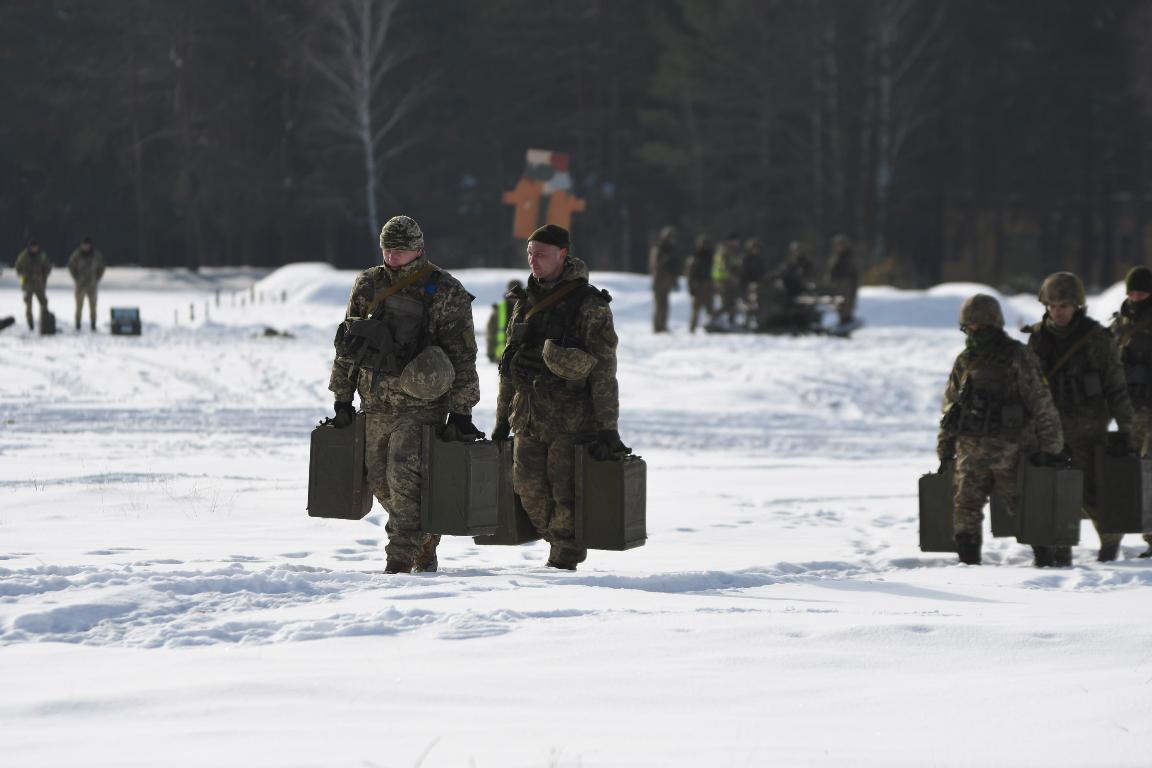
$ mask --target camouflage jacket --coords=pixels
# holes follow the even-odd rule
[[[829,260],[824,281],[831,285],[845,285],[856,286],[859,282],[859,272],[851,251],[844,251],[833,253]]]
[[[411,397],[400,389],[398,376],[380,375],[373,389],[373,374],[356,370],[351,360],[336,355],[332,368],[329,386],[337,401],[351,401],[355,392],[359,392],[361,408],[364,412],[400,415],[419,421],[432,421],[448,412],[470,414],[480,397],[476,360],[477,353],[471,304],[474,297],[466,291],[460,282],[446,271],[440,270],[436,280],[420,281],[399,291],[397,295],[420,299],[428,288],[434,286],[428,312],[428,344],[440,346],[451,360],[456,372],[455,379],[449,391],[437,400],[429,401]],[[393,284],[429,266],[426,256],[422,255],[412,263],[396,270],[381,265],[365,270],[356,279],[348,303],[346,318],[362,318],[367,316],[375,295]]]
[[[969,346],[957,357],[947,383],[943,399],[943,415],[938,436],[938,456],[943,459],[955,455],[956,438],[962,435],[973,436],[979,434],[964,425],[973,421],[970,417],[981,408],[992,414],[987,434],[1050,453],[1057,453],[1062,449],[1064,440],[1059,413],[1045,384],[1036,357],[1020,342],[1011,339],[1000,330],[991,342],[981,347]],[[1019,408],[1018,420],[1008,414]]]
[[[1109,328],[1119,353],[1132,407],[1138,411],[1152,409],[1152,300],[1135,303],[1125,300]]]
[[[45,287],[52,266],[46,251],[41,250],[39,254],[32,254],[26,248],[18,256],[14,266],[16,273],[21,277],[21,285],[25,287]]]
[[[105,262],[102,253],[98,250],[94,250],[87,254],[78,248],[71,255],[67,264],[68,270],[77,286],[82,287],[94,286],[101,280],[105,270]]]
[[[1118,352],[1109,333],[1095,320],[1085,315],[1081,309],[1066,329],[1055,328],[1048,318],[1028,328],[1031,334],[1027,344],[1037,357],[1056,406],[1060,413],[1067,439],[1072,433],[1105,432],[1110,420],[1115,418],[1120,431],[1129,431],[1134,417]]]
[[[598,360],[586,380],[571,386],[547,386],[544,381],[526,382],[508,373],[511,360],[502,361],[496,421],[508,420],[515,433],[547,442],[562,434],[591,434],[598,430],[617,429],[619,410],[616,351],[618,340],[606,294],[598,291],[588,291],[581,296],[572,321],[571,335],[581,341],[580,346]],[[517,300],[508,327],[509,340],[516,334],[515,327],[532,307],[556,291],[575,281],[587,283],[588,269],[581,259],[569,257],[565,270],[555,283],[543,284],[530,276],[526,289],[508,294]],[[505,358],[516,353],[511,341]],[[558,311],[564,302],[551,305],[550,311]],[[539,354],[540,349],[529,349],[530,353]]]
[[[670,283],[677,280],[680,270],[680,260],[675,244],[669,241],[663,240],[652,246],[649,255],[649,267],[654,283]]]

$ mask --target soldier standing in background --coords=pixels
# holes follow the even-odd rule
[[[678,236],[675,227],[667,226],[661,230],[657,242],[652,246],[649,256],[649,265],[652,278],[652,288],[654,299],[653,332],[658,333],[667,332],[669,293],[677,289],[679,276],[681,270],[680,257],[677,250]]]
[[[741,294],[740,280],[742,259],[739,235],[734,232],[729,234],[725,241],[718,244],[713,256],[713,265],[712,276],[714,288],[720,299],[717,316],[726,315],[729,326],[734,325],[738,299]]]
[[[1003,330],[1004,318],[998,301],[992,296],[977,294],[964,301],[960,313],[960,329],[967,335],[966,347],[955,360],[943,398],[944,413],[938,437],[938,454],[942,469],[955,460],[954,531],[960,562],[977,566],[981,560],[983,509],[994,490],[1002,496],[1011,514],[1018,514],[1017,465],[1022,455],[1028,457],[1034,435],[1040,452],[1031,458],[1043,464],[1062,450],[1063,440],[1060,418],[1034,356],[1023,344],[1008,337]],[[1036,565],[1045,565],[1046,552],[1036,552]]]
[[[95,249],[90,238],[85,237],[78,248],[70,256],[67,267],[75,283],[75,329],[80,330],[83,303],[86,297],[88,302],[91,330],[96,331],[97,286],[105,271],[105,262],[102,253]]]
[[[348,321],[339,329],[329,387],[335,396],[336,426],[350,426],[354,421],[353,394],[359,393],[361,409],[366,413],[366,464],[369,488],[388,513],[387,573],[436,571],[438,537],[421,531],[420,507],[423,427],[443,424],[442,438],[469,441],[484,437],[472,423],[471,412],[479,397],[475,339],[471,303],[474,297],[452,276],[427,260],[421,227],[409,216],[394,216],[384,225],[379,238],[384,264],[364,270],[354,282],[346,313],[348,320],[371,317],[383,321],[391,342],[381,360],[374,361],[373,371],[359,366],[352,357],[357,339]]]
[[[859,285],[859,275],[849,239],[844,234],[836,234],[832,241],[832,252],[826,269],[826,283],[830,292],[843,298],[837,309],[841,326],[849,324],[854,316]]]
[[[1071,455],[1073,467],[1084,472],[1084,511],[1091,520],[1097,519],[1096,448],[1105,442],[1109,423],[1114,417],[1126,443],[1133,423],[1133,413],[1119,356],[1108,331],[1096,321],[1086,315],[1084,286],[1077,276],[1068,272],[1058,272],[1047,277],[1040,288],[1038,298],[1047,310],[1042,321],[1030,327],[1028,346],[1037,356],[1060,417],[1065,447]],[[1037,564],[1071,565],[1071,547],[1037,548]],[[1101,545],[1098,557],[1099,562],[1116,561],[1123,535],[1099,533]]]
[[[551,223],[536,230],[529,239],[527,252],[531,275],[514,308],[509,327],[509,343],[500,365],[500,384],[493,440],[506,440],[515,432],[513,486],[538,533],[550,544],[548,567],[573,570],[586,559],[587,549],[577,543],[575,525],[575,452],[577,445],[592,442],[592,456],[605,460],[628,453],[618,434],[619,405],[616,357],[617,340],[608,294],[589,285],[586,263],[570,254],[569,232]]]
[[[686,268],[686,274],[691,301],[690,332],[694,333],[699,323],[699,316],[703,311],[705,323],[710,322],[713,315],[713,302],[714,290],[711,272],[714,249],[711,239],[707,234],[701,234],[697,237],[695,250],[688,260]]]
[[[1125,279],[1127,297],[1109,327],[1120,354],[1129,395],[1134,414],[1131,430],[1132,443],[1144,458],[1152,454],[1152,300],[1152,271],[1143,265],[1130,269]],[[1143,537],[1149,548],[1138,556],[1145,558],[1152,556],[1152,533],[1146,531]]]
[[[33,295],[37,299],[42,314],[47,312],[46,284],[52,265],[46,252],[41,249],[38,241],[30,240],[26,248],[19,254],[15,263],[15,270],[20,279],[26,311],[26,317],[29,329],[34,330],[32,303]]]

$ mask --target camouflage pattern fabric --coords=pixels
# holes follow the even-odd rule
[[[1016,442],[1000,438],[958,437],[956,445],[956,457],[953,525],[955,534],[968,533],[980,536],[984,517],[983,510],[993,490],[1001,495],[1010,514],[1015,515],[1018,509],[1017,476],[1017,465],[1020,454],[1020,447]]]
[[[688,261],[686,268],[688,287],[691,298],[690,331],[694,332],[700,323],[699,318],[703,312],[705,323],[712,318],[713,312],[714,287],[710,272],[713,249],[703,248],[695,251]]]
[[[86,255],[81,249],[76,249],[71,255],[67,264],[67,268],[77,287],[84,287],[95,286],[103,277],[105,270],[105,261],[101,252],[95,249]]]
[[[37,255],[25,249],[18,255],[14,267],[17,274],[21,279],[21,284],[26,297],[32,292],[42,294],[46,287],[47,279],[53,267],[46,251],[41,250]]]
[[[829,260],[826,276],[826,282],[829,292],[843,297],[843,301],[836,307],[841,324],[849,322],[855,315],[859,285],[859,275],[853,254],[850,249],[844,248],[833,253]]]
[[[382,228],[379,241],[381,249],[410,250],[418,250],[425,247],[423,233],[416,221],[407,215],[400,215],[391,218]]]
[[[365,455],[369,488],[388,514],[386,529],[389,541],[385,548],[388,557],[406,563],[415,563],[427,544],[431,543],[433,547],[439,542],[439,537],[423,533],[421,529],[422,434],[424,425],[430,422],[408,417],[371,413],[366,416],[365,431],[366,438]]]
[[[666,237],[652,247],[649,257],[651,274],[653,279],[652,286],[654,301],[653,327],[654,333],[667,331],[669,295],[677,286],[680,268],[675,242],[672,238]]]
[[[84,301],[87,299],[89,310],[90,326],[94,331],[96,327],[97,307],[97,295],[98,289],[96,283],[85,285],[77,284],[74,289],[75,307],[75,326],[78,330],[81,324],[82,312]]]
[[[1152,300],[1145,300],[1139,303],[1125,300],[1109,328],[1121,357],[1130,398],[1134,411],[1131,433],[1132,443],[1139,450],[1142,457],[1152,456],[1152,382],[1148,381],[1148,374],[1152,372]],[[1152,534],[1145,533],[1144,540],[1152,546]]]
[[[586,559],[587,549],[575,543],[575,446],[580,440],[576,434],[561,434],[548,441],[535,440],[518,434],[515,439],[513,457],[513,486],[535,528],[550,545],[550,562],[572,567]]]

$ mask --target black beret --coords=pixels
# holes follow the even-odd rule
[[[1145,266],[1138,266],[1131,269],[1125,278],[1126,292],[1140,291],[1141,292],[1152,293],[1152,270]]]
[[[570,236],[568,230],[557,225],[551,224],[547,224],[534,231],[528,239],[530,241],[535,241],[555,246],[559,248],[566,249],[570,248]]]

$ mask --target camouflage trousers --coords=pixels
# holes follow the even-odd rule
[[[1140,456],[1146,458],[1152,455],[1152,409],[1146,408],[1136,409],[1131,429],[1131,441],[1134,446],[1139,446]],[[1142,538],[1152,547],[1152,534],[1146,532]]]
[[[23,299],[26,306],[26,318],[29,329],[34,329],[34,322],[32,310],[32,301],[34,296],[38,301],[41,313],[47,311],[47,298],[44,286],[28,284],[23,285]]]
[[[81,323],[83,305],[86,298],[89,306],[90,326],[94,331],[96,327],[97,303],[97,288],[96,284],[88,285],[77,284],[74,291],[75,299],[75,326],[78,331]]]
[[[698,326],[700,314],[703,313],[705,323],[710,321],[714,312],[713,307],[714,290],[711,281],[704,281],[699,283],[695,283],[690,286],[691,292],[690,332],[694,332]]]
[[[743,293],[741,284],[734,278],[727,278],[715,287],[720,298],[720,306],[716,315],[726,315],[729,324],[734,324],[738,306],[738,302]]]
[[[366,434],[365,458],[369,488],[389,515],[385,530],[389,539],[386,549],[387,556],[406,563],[416,563],[427,544],[434,553],[440,537],[423,533],[421,526],[422,438],[424,424],[417,422],[405,422],[392,415],[368,413],[364,430]]]
[[[1071,455],[1073,468],[1083,471],[1083,510],[1085,515],[1095,523],[1097,516],[1097,485],[1095,453],[1097,447],[1105,441],[1106,429],[1102,432],[1074,431],[1065,422],[1065,446]],[[1107,534],[1099,533],[1101,545],[1116,543],[1122,540],[1124,534]]]
[[[1015,515],[1018,509],[1017,476],[1017,466],[1020,450],[1018,443],[1001,438],[991,437],[961,437],[956,439],[956,462],[954,488],[953,529],[956,534],[964,533],[982,535],[983,510],[994,490],[1003,499],[1010,514]]]
[[[537,532],[551,545],[549,560],[564,565],[573,565],[585,561],[587,549],[577,544],[575,538],[575,446],[580,436],[573,434],[561,434],[547,442],[516,435],[513,462],[513,486]]]
[[[677,288],[677,276],[660,276],[654,279],[652,288],[654,301],[653,328],[654,332],[663,332],[668,330],[669,298],[670,293]]]

